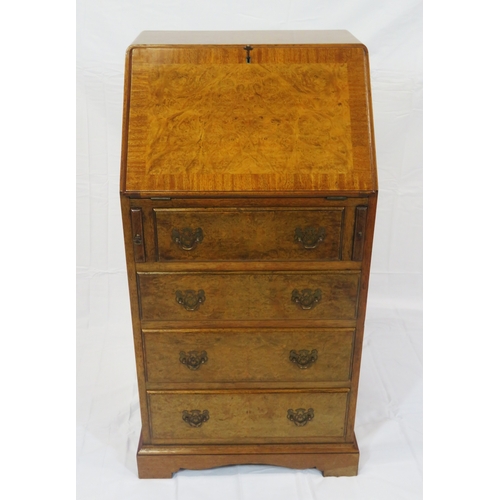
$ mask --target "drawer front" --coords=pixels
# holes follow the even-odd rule
[[[349,380],[354,334],[354,329],[335,329],[266,331],[254,329],[173,331],[157,330],[143,330],[144,339],[147,380],[154,383],[229,382],[302,382],[309,381],[344,382]]]
[[[213,393],[183,393],[152,391],[148,392],[150,424],[153,444],[208,443],[315,442],[342,440],[344,436],[348,393],[346,389],[336,392],[285,392],[273,391],[258,393],[225,392]]]
[[[294,209],[278,208],[260,209],[254,208],[189,210],[191,209],[154,209],[157,249],[157,257],[159,261],[179,260],[186,261],[209,260],[260,260],[264,261],[283,260],[339,260],[341,256],[341,241],[344,207],[334,208],[314,208]]]
[[[142,320],[163,321],[190,320],[194,321],[213,320],[337,320],[352,320],[356,319],[358,293],[360,274],[356,271],[330,272],[282,272],[277,271],[248,273],[238,272],[222,272],[188,273],[176,272],[170,273],[150,272],[138,273],[138,283]]]

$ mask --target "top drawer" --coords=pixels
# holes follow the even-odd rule
[[[341,239],[344,210],[343,206],[329,209],[306,208],[294,209],[278,208],[268,209],[244,208],[206,209],[197,210],[187,209],[153,209],[157,247],[157,257],[159,261],[182,260],[339,260],[341,252]]]
[[[368,209],[366,198],[347,198],[327,203],[336,203],[328,206],[321,205],[322,200],[312,200],[310,205],[286,206],[287,200],[275,200],[273,205],[254,200],[244,200],[246,207],[241,200],[212,200],[206,205],[207,201],[193,200],[176,200],[171,202],[173,206],[157,206],[160,202],[147,200],[135,201],[130,210],[130,232],[135,262],[257,261],[362,261]]]

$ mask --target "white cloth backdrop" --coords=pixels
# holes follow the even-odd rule
[[[79,500],[233,499],[292,500],[344,498],[370,500],[417,499],[422,497],[422,57],[422,6],[420,0],[357,0],[349,1],[307,0],[197,1],[191,0],[77,0],[77,493]],[[356,432],[361,453],[359,476],[352,478],[325,478],[316,470],[297,471],[267,466],[239,466],[203,471],[181,471],[170,480],[138,480],[135,459],[140,423],[119,200],[119,177],[124,59],[126,48],[142,30],[307,30],[347,29],[369,48],[380,191],[356,424]]]

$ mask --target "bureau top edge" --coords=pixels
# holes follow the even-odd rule
[[[347,30],[265,30],[263,31],[142,31],[130,46],[129,50],[134,47],[143,46],[186,45],[245,45],[249,44],[264,45],[352,45],[366,47]]]
[[[273,192],[222,192],[213,191],[207,192],[182,192],[176,191],[172,192],[138,191],[134,191],[120,190],[120,195],[127,198],[136,199],[149,199],[161,201],[177,200],[182,199],[208,199],[206,198],[218,199],[222,198],[229,199],[297,199],[324,199],[332,201],[341,201],[348,198],[362,198],[376,196],[378,195],[378,189],[363,191],[359,190],[355,191],[330,191],[322,193],[320,192],[285,192],[281,193]]]

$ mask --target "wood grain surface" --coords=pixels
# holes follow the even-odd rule
[[[158,261],[183,260],[288,260],[341,260],[341,243],[344,208],[320,209],[283,209],[277,208],[272,211],[265,209],[206,209],[197,211],[185,209],[154,209],[155,234]],[[187,230],[193,233],[196,229],[200,230],[204,240],[191,250],[185,249],[172,238],[173,231],[180,233]]]
[[[323,472],[323,476],[355,476],[358,470],[359,452],[356,439],[351,443],[329,443],[271,444],[209,445],[144,445],[141,438],[137,454],[138,472],[140,478],[171,478],[174,473],[182,469],[199,470],[222,466],[245,464],[273,465],[298,469],[316,468]]]
[[[356,475],[359,457],[354,428],[377,197],[377,181],[367,48],[346,31],[312,32],[145,32],[128,49],[126,59],[120,188],[141,414],[143,425],[137,458],[140,477],[168,477],[181,468],[198,469],[242,463],[279,465],[296,468],[318,467],[326,475]]]
[[[349,383],[354,329],[318,329],[314,330],[300,329],[256,329],[204,330],[195,329],[191,330],[143,330],[147,381],[155,383],[205,383],[218,382],[222,383],[243,382],[340,382]],[[306,350],[312,360],[312,351],[316,351],[316,359],[310,366],[303,368],[290,360],[291,352],[298,352]],[[195,352],[200,360],[200,353],[205,353],[204,362],[192,370],[180,361],[181,353],[188,353]]]
[[[124,153],[122,188],[128,192],[235,192],[256,192],[373,191],[376,187],[369,103],[367,99],[367,60],[364,48],[330,46],[254,47],[251,64],[246,63],[245,52],[241,46],[136,48],[130,52],[132,70],[126,95],[127,144]]]
[[[352,143],[348,102],[347,65],[271,65],[231,64],[216,66],[187,64],[166,66],[153,77],[148,78],[147,94],[156,97],[143,112],[148,115],[146,154],[149,175],[160,175],[167,170],[170,175],[188,174],[193,176],[214,173],[250,174],[256,171],[263,174],[273,174],[285,171],[295,174],[315,172],[328,173],[332,168],[345,175],[352,166]],[[136,92],[141,93],[138,82]]]
[[[178,273],[138,273],[141,314],[143,320],[156,321],[250,320],[259,321],[278,319],[297,320],[338,319],[356,319],[359,281],[359,272],[341,272],[319,273],[256,272]],[[308,289],[314,291],[321,290],[321,300],[311,309],[305,310],[292,300],[294,290],[301,292]],[[204,291],[204,302],[195,310],[188,310],[176,301],[177,291],[184,293],[188,291]]]
[[[348,390],[331,390],[326,392],[314,391],[303,392],[295,391],[236,392],[226,391],[185,392],[148,391],[152,443],[159,444],[163,443],[174,444],[194,442],[198,444],[207,443],[325,442],[343,440],[345,429],[345,419]],[[183,412],[193,410],[208,411],[209,419],[199,427],[192,427],[182,419]],[[298,426],[287,418],[288,410],[311,409],[315,415],[306,425]]]

